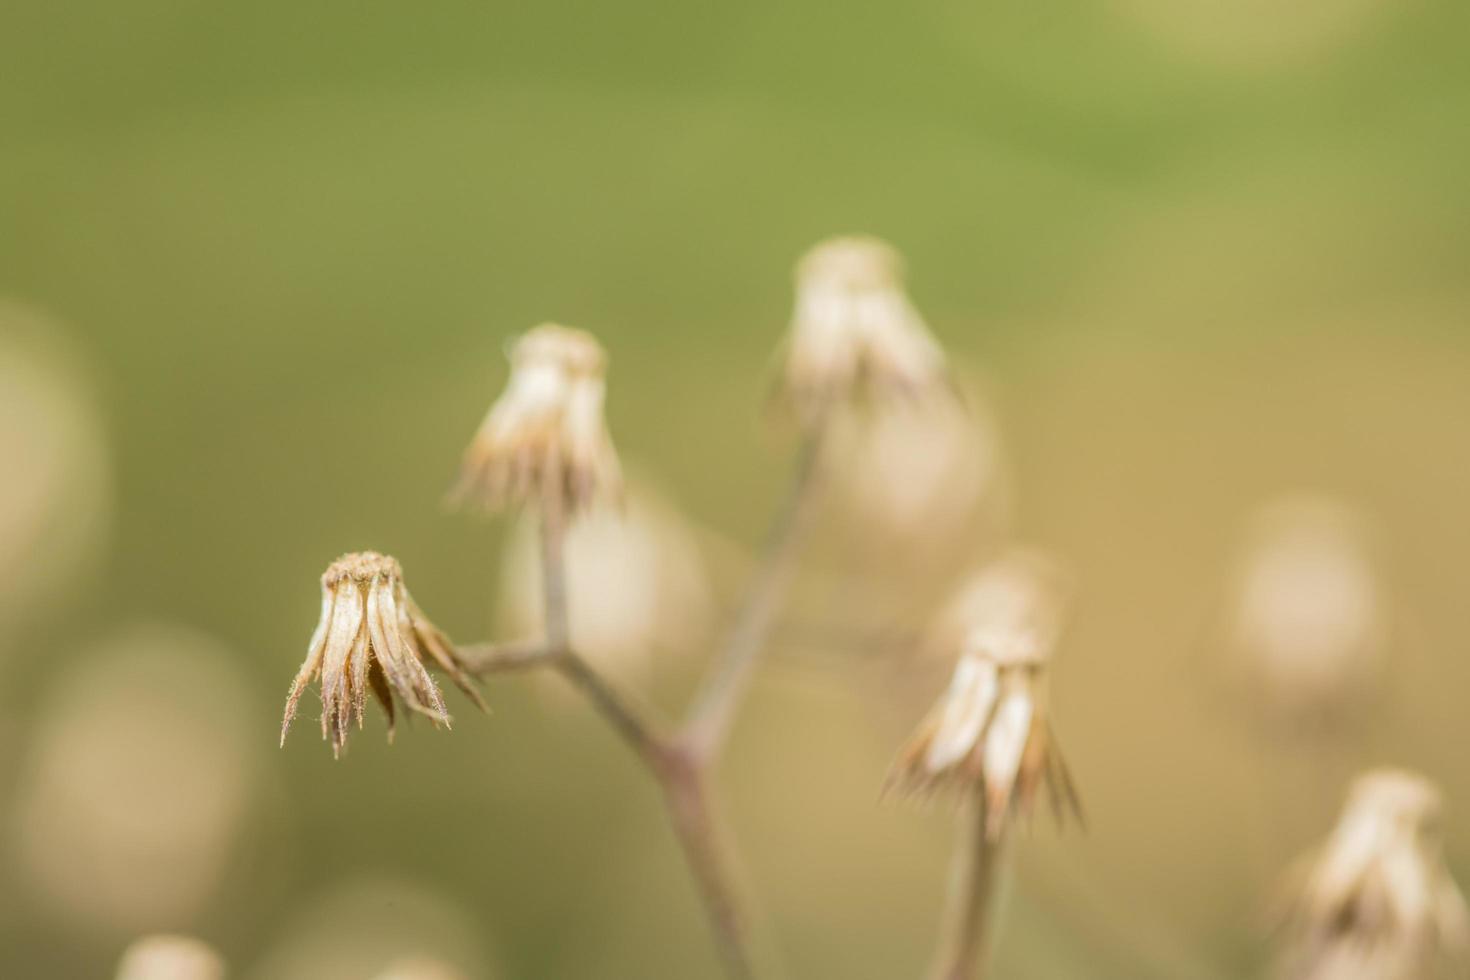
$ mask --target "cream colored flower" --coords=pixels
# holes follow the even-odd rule
[[[94,566],[105,544],[112,505],[112,479],[103,421],[96,407],[83,364],[67,342],[63,328],[39,313],[0,298],[0,459],[4,459],[5,477],[0,483],[0,653],[9,652],[19,624],[52,607],[87,569]]]
[[[387,714],[391,739],[394,719],[394,694],[409,708],[447,726],[449,721],[441,694],[424,665],[426,655],[481,707],[485,705],[460,663],[454,645],[424,615],[405,588],[397,560],[371,551],[346,555],[332,564],[323,576],[321,616],[304,663],[292,685],[285,710],[281,736],[283,745],[304,688],[319,676],[321,681],[323,737],[331,742],[335,756],[344,746],[353,717],[361,728],[369,687]]]
[[[574,648],[594,666],[631,683],[644,680],[656,652],[690,650],[702,637],[712,614],[714,601],[708,571],[691,527],[677,509],[636,481],[630,483],[626,507],[593,506],[567,530],[564,543],[570,638]],[[505,633],[512,636],[544,636],[542,582],[538,541],[533,521],[518,521],[505,550],[497,617]]]
[[[1363,522],[1349,507],[1331,500],[1312,497],[1295,497],[1276,502],[1260,513],[1241,562],[1234,591],[1231,643],[1242,665],[1268,706],[1285,715],[1297,718],[1328,713],[1366,692],[1381,664],[1388,617],[1383,590],[1372,559]]]
[[[890,245],[872,237],[837,237],[819,243],[802,258],[797,267],[795,308],[787,345],[783,388],[803,424],[812,425],[824,420],[828,408],[855,395],[916,394],[945,380],[944,354],[905,292],[901,257]]]
[[[1029,661],[1041,664],[1049,660],[1062,628],[1070,585],[1065,570],[1052,557],[1032,548],[1013,547],[981,568],[959,590],[941,612],[927,638],[926,647],[932,652],[951,658],[955,649],[979,649],[997,661]]]
[[[884,412],[853,411],[838,413],[830,430],[830,452],[842,465],[843,479],[834,481],[828,491],[846,523],[866,529],[860,539],[882,554],[885,564],[892,565],[897,558],[910,556],[932,567],[936,553],[958,553],[973,530],[992,535],[1007,523],[1010,506],[1010,479],[999,427],[977,392],[967,392],[963,403],[955,397],[898,405]]]
[[[604,418],[606,356],[600,344],[587,332],[547,323],[527,331],[511,350],[512,372],[506,389],[493,406],[464,454],[458,482],[451,492],[452,501],[496,510],[512,504],[544,502],[548,493],[559,494],[559,505],[574,512],[596,497],[617,499],[621,486],[620,467]]]
[[[226,972],[223,960],[208,944],[190,937],[160,934],[145,937],[134,942],[125,952],[119,964],[116,980],[223,980]]]
[[[207,636],[175,625],[152,623],[120,629],[80,657],[45,648],[66,669],[32,705],[35,727],[28,733],[29,753],[13,761],[18,780],[9,796],[5,859],[13,889],[40,915],[74,930],[127,935],[147,934],[207,916],[241,854],[240,843],[259,822],[252,815],[263,767],[253,726],[259,715],[242,657]]]
[[[425,956],[414,956],[400,959],[391,963],[382,971],[374,976],[372,980],[465,980],[465,974],[450,964]]]
[[[1373,977],[1377,980],[1415,980],[1436,975],[1434,971],[1448,959],[1458,960],[1462,972],[1470,939],[1470,914],[1443,861],[1439,827],[1442,808],[1441,794],[1426,778],[1400,770],[1379,770],[1363,775],[1354,783],[1339,823],[1321,850],[1309,857],[1293,891],[1290,920],[1291,935],[1283,973],[1292,978]]]
[[[1050,725],[1045,688],[1047,669],[1059,621],[1029,587],[1011,593],[995,587],[996,595],[974,623],[948,689],[901,752],[889,782],[911,792],[927,792],[950,785],[970,785],[984,793],[990,837],[998,838],[1016,812],[1028,817],[1044,783],[1059,822],[1069,813],[1081,820],[1080,802]]]

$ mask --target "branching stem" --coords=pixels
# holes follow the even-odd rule
[[[554,669],[578,690],[647,767],[661,789],[669,820],[696,885],[730,980],[749,980],[754,974],[747,938],[747,919],[733,875],[722,823],[706,775],[726,740],[733,717],[761,653],[793,575],[798,546],[810,513],[821,441],[813,434],[803,443],[790,489],[770,532],[763,560],[722,650],[679,733],[668,733],[646,708],[619,692],[578,654],[571,640],[564,551],[565,515],[559,480],[549,480],[540,501],[542,577],[545,639],[536,643],[460,647],[458,652],[467,672],[481,675],[544,667]]]
[[[749,684],[751,673],[766,646],[773,623],[793,577],[800,544],[813,510],[822,443],[818,429],[803,439],[788,492],[770,530],[760,566],[742,604],[721,653],[704,682],[686,719],[681,740],[695,758],[702,761],[717,758],[725,742],[737,708]]]

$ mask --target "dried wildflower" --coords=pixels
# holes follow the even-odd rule
[[[493,406],[464,454],[458,482],[451,492],[451,501],[496,510],[512,504],[545,501],[547,494],[558,494],[560,506],[574,512],[596,497],[617,499],[621,484],[620,467],[604,418],[606,356],[600,344],[587,332],[547,323],[527,331],[511,350],[512,373],[506,389]]]
[[[454,645],[424,615],[405,588],[397,560],[371,551],[346,555],[334,562],[322,577],[322,615],[309,645],[306,659],[291,687],[282,728],[282,744],[294,717],[300,695],[311,681],[321,676],[322,732],[337,755],[344,746],[353,716],[361,728],[367,692],[370,687],[387,714],[391,739],[395,714],[394,693],[409,708],[447,726],[449,721],[441,695],[423,663],[426,655],[483,709],[484,704],[460,663]]]
[[[838,237],[821,242],[807,253],[798,263],[796,299],[784,370],[784,391],[804,425],[815,425],[825,418],[828,407],[858,394],[917,394],[945,379],[945,356],[904,290],[902,259],[894,248],[873,237]]]
[[[984,794],[988,836],[998,838],[1015,811],[1028,816],[1044,782],[1059,822],[1070,812],[1080,821],[1080,803],[1050,725],[1046,701],[1046,673],[1059,622],[1049,601],[1029,589],[1009,594],[989,608],[989,616],[976,619],[947,690],[901,752],[889,782],[914,792],[925,792],[951,785],[970,785]]]
[[[991,652],[991,659],[1048,661],[1063,626],[1065,606],[1070,587],[1067,574],[1060,564],[1045,553],[1031,548],[1012,547],[973,574],[946,605],[925,640],[928,651],[951,658],[954,650],[970,646]]]
[[[119,963],[116,980],[222,980],[226,973],[223,961],[213,948],[200,940],[178,935],[159,934],[144,937],[131,944],[124,953]]]
[[[1266,508],[1258,518],[1241,564],[1235,594],[1230,641],[1238,656],[1238,667],[1248,675],[1265,705],[1279,715],[1295,719],[1327,716],[1366,694],[1380,661],[1387,631],[1386,603],[1371,557],[1363,522],[1349,507],[1330,500],[1302,497],[1280,501]]]
[[[1439,829],[1442,807],[1440,792],[1426,778],[1400,770],[1381,770],[1362,775],[1354,784],[1339,824],[1319,852],[1309,857],[1297,874],[1289,912],[1290,939],[1283,974],[1293,978],[1373,978],[1377,980],[1415,980],[1436,975],[1435,970],[1453,958],[1463,972],[1470,943],[1470,914],[1444,863]]]
[[[945,564],[940,556],[954,555],[957,560],[971,529],[991,535],[1005,524],[1009,515],[1010,479],[1000,429],[978,392],[967,390],[965,400],[945,398],[895,406],[890,412],[838,412],[829,431],[830,451],[841,462],[844,479],[833,482],[827,491],[848,525],[866,528],[855,544],[868,546],[880,554],[887,568],[908,558],[927,567]]]

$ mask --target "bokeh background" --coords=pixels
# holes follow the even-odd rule
[[[445,629],[468,640],[503,630],[505,526],[443,513],[458,454],[504,376],[506,338],[545,318],[592,328],[612,351],[609,417],[623,453],[697,529],[718,621],[783,483],[792,441],[764,410],[796,256],[821,236],[858,230],[886,236],[907,254],[914,296],[994,423],[963,485],[1007,496],[986,521],[930,521],[888,538],[834,506],[724,766],[725,795],[770,945],[791,977],[915,977],[930,958],[950,841],[949,810],[878,801],[887,762],[942,684],[944,672],[897,653],[924,597],[884,605],[854,596],[937,595],[1013,537],[1065,557],[1079,598],[1054,674],[1055,723],[1089,806],[1090,831],[1059,835],[1043,820],[1021,846],[999,956],[1004,977],[1217,978],[1251,975],[1265,959],[1259,912],[1284,862],[1327,831],[1352,771],[1384,761],[1423,769],[1447,791],[1450,863],[1470,880],[1469,660],[1470,174],[1470,8],[1453,0],[994,2],[657,4],[11,2],[0,10],[0,975],[104,978],[131,937],[163,928],[214,942],[241,978],[367,977],[396,956],[433,954],[473,978],[715,977],[708,939],[650,786],[628,755],[574,701],[534,678],[496,680],[483,718],[453,693],[454,732],[417,726],[386,747],[378,723],[336,764],[306,725],[277,750],[278,711],[317,614],[317,575],[340,552],[374,547],[400,557],[416,598]],[[1222,685],[1211,629],[1242,529],[1261,503],[1298,488],[1335,494],[1368,514],[1397,616],[1373,703],[1331,740],[1283,737]],[[695,683],[708,646],[685,642],[623,677],[672,712]],[[831,587],[822,568],[861,569],[862,590]]]

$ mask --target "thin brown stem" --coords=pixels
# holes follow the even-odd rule
[[[821,438],[815,430],[802,444],[787,494],[770,530],[760,566],[739,611],[723,649],[699,691],[688,716],[681,741],[696,758],[702,760],[717,757],[727,737],[739,703],[748,686],[752,672],[764,648],[782,600],[794,575],[799,542],[809,521],[821,452]]]
[[[488,643],[457,646],[456,650],[457,658],[468,673],[479,675],[511,672],[544,666],[554,657],[555,651],[543,640],[503,644]]]
[[[699,762],[662,733],[660,726],[639,706],[616,690],[573,649],[570,641],[564,550],[564,524],[560,500],[554,491],[544,495],[541,517],[542,560],[546,642],[538,654],[503,658],[519,666],[549,665],[575,686],[644,763],[660,786],[672,829],[682,849],[716,939],[723,967],[730,980],[750,980],[753,976],[742,914],[722,833]],[[491,670],[500,665],[497,658],[490,657]]]
[[[677,750],[668,750],[658,776],[671,826],[681,846],[687,864],[695,879],[706,914],[712,926],[726,974],[733,980],[750,980],[754,973],[748,946],[746,918],[735,887],[724,829],[711,799],[703,768],[697,761]]]
[[[952,867],[945,922],[938,959],[934,973],[935,980],[980,980],[987,976],[991,933],[1004,850],[1004,836],[992,836],[988,824],[988,808],[983,790],[976,790],[966,802],[960,811],[958,839]]]
[[[663,742],[655,722],[639,707],[618,692],[575,652],[569,649],[558,652],[551,665],[569,682],[580,690],[614,730],[645,762],[656,766],[661,760]]]
[[[544,628],[547,647],[558,653],[569,647],[569,619],[565,564],[565,528],[564,505],[560,478],[549,482],[549,489],[543,492],[540,513]]]

